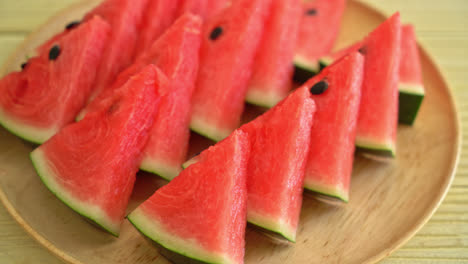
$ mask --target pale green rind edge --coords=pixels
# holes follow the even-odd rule
[[[212,125],[199,118],[196,117],[198,116],[193,115],[192,118],[190,126],[191,130],[195,132],[216,142],[220,141],[230,135],[232,131],[223,131],[215,126]]]
[[[215,264],[216,263],[236,264],[236,262],[225,256],[210,252],[200,247],[196,241],[185,240],[174,236],[165,231],[165,229],[156,220],[146,216],[142,209],[136,208],[127,218],[138,231],[149,238],[153,241],[166,249],[186,257],[207,263]]]
[[[245,100],[248,103],[259,106],[267,108],[270,108],[274,106],[279,102],[284,99],[287,95],[283,96],[270,92],[267,92],[256,88],[252,86],[248,89]]]
[[[194,157],[188,160],[182,164],[182,168],[185,169],[191,165],[196,163],[198,162],[197,157],[199,156],[194,156]]]
[[[394,143],[380,143],[374,142],[356,137],[356,139],[355,143],[356,147],[359,151],[366,152],[380,156],[392,157],[393,159],[396,155],[396,147]]]
[[[179,173],[183,170],[181,170],[181,166],[169,166],[165,163],[164,163],[159,160],[150,158],[151,157],[145,156],[142,161],[140,165],[140,169],[147,172],[155,174],[168,181],[170,181],[180,174]]]
[[[322,184],[314,183],[310,181],[305,180],[304,184],[304,188],[308,191],[331,197],[336,198],[345,203],[349,202],[349,193],[342,188],[341,188],[334,186],[327,186]]]
[[[291,228],[280,220],[278,220],[256,213],[251,210],[248,210],[247,215],[247,219],[248,223],[252,224],[266,230],[270,231],[283,237],[287,240],[294,243],[296,239],[296,230]]]
[[[73,197],[54,180],[55,176],[53,171],[49,169],[45,156],[41,149],[37,147],[30,155],[33,165],[41,180],[52,193],[60,200],[72,209],[81,215],[91,220],[108,232],[117,237],[119,236],[120,227],[120,223],[115,223],[108,218],[102,210],[102,209],[94,205],[80,201]]]
[[[295,55],[293,59],[293,62],[296,67],[312,72],[316,73],[319,72],[320,68],[320,65],[318,61],[314,61],[312,62],[306,59],[299,55]]]
[[[56,134],[60,130],[57,128],[51,128],[43,129],[26,124],[12,118],[1,109],[0,110],[0,124],[7,130],[11,133],[27,141],[32,142],[37,144],[41,144],[48,140],[51,137]]]
[[[424,97],[425,95],[425,91],[422,85],[421,84],[403,83],[399,83],[399,92],[403,92],[403,93],[416,95]]]

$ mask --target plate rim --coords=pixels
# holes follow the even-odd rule
[[[364,263],[375,263],[387,257],[409,241],[431,218],[443,202],[454,180],[460,159],[461,154],[462,138],[460,118],[452,91],[447,81],[445,72],[439,66],[434,57],[430,54],[422,43],[418,41],[418,47],[420,52],[429,59],[436,73],[443,84],[445,92],[447,93],[450,105],[450,110],[453,114],[455,138],[455,146],[449,168],[450,174],[445,178],[443,188],[441,188],[438,194],[439,197],[431,204],[432,209],[426,211],[424,216],[419,219],[414,226],[404,233],[390,246],[365,260]],[[63,261],[70,264],[86,264],[61,250],[29,225],[18,212],[11,203],[2,188],[0,186],[0,202],[12,217],[26,232],[31,237],[39,243],[44,248]],[[55,14],[51,16],[41,25],[28,35],[22,43],[8,57],[4,64],[0,68],[0,76],[6,75],[6,70],[15,60],[20,52],[26,48],[28,43],[38,35],[47,25],[63,16],[66,13],[75,8],[93,4],[102,0],[83,0],[72,4],[60,10]],[[348,0],[367,9],[384,20],[389,16],[377,7],[370,5],[359,0]]]

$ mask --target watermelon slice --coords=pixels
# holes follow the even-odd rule
[[[362,83],[363,78],[364,58],[359,52],[354,52],[333,64],[326,68],[318,75],[307,82],[304,87],[314,90],[325,86],[326,90],[322,93],[318,92],[312,97],[317,105],[317,111],[314,116],[314,122],[311,133],[311,144],[305,172],[305,178],[304,183],[305,189],[347,202],[349,195],[349,189],[354,156],[356,128],[359,109]],[[334,198],[328,201],[335,202]]]
[[[61,200],[80,214],[90,219],[114,235],[118,236],[121,224],[133,186],[141,157],[141,152],[148,138],[154,115],[158,105],[157,94],[158,79],[166,77],[154,66],[150,65],[132,78],[107,101],[107,108],[102,111],[90,114],[80,122],[69,125],[45,143],[31,153],[31,158],[38,174],[46,186]]]
[[[249,161],[247,173],[248,201],[248,214],[247,218],[250,223],[267,230],[278,236],[294,242],[301,208],[304,174],[307,157],[309,150],[312,122],[315,110],[315,106],[308,89],[301,89],[289,96],[265,114],[241,127],[241,129],[249,134],[252,146],[252,154]]]
[[[423,85],[421,67],[418,48],[414,29],[412,25],[402,25],[401,48],[401,54],[399,74],[399,122],[405,124],[412,125],[417,115],[425,94]]]
[[[360,109],[357,127],[356,144],[359,150],[373,156],[394,157],[396,149],[396,136],[398,120],[398,90],[401,30],[399,13],[396,13],[377,28],[364,40],[364,52],[366,57],[365,64]]]
[[[320,68],[319,59],[329,54],[333,47],[336,39],[338,35],[341,24],[341,20],[346,6],[346,0],[316,0],[314,1],[302,1],[303,11],[296,48],[296,53],[294,59],[294,63],[296,67],[297,74],[310,76],[318,72]]]
[[[244,238],[246,223],[246,176],[247,162],[250,150],[248,136],[239,130],[223,141],[201,153],[203,160],[189,167],[167,185],[160,189],[127,217],[139,231],[152,240],[162,249],[162,253],[174,261],[174,255],[179,259],[178,263],[243,263],[244,249]]]
[[[153,45],[154,41],[158,39],[165,31],[174,21],[176,17],[176,14],[178,1],[170,0],[153,0],[149,1],[148,5],[145,11],[136,49],[137,56],[142,54]]]
[[[155,117],[154,123],[149,141],[144,151],[144,156],[140,169],[150,172],[155,173],[168,180],[172,179],[180,173],[182,164],[186,159],[190,132],[189,128],[191,109],[191,99],[198,68],[199,50],[201,39],[201,18],[194,15],[186,14],[181,17],[155,42],[153,46],[138,58],[134,64],[119,75],[115,83],[92,102],[88,106],[82,113],[84,114],[100,110],[107,97],[112,96],[114,89],[119,87],[133,75],[148,64],[156,64],[169,78],[169,83],[159,85],[161,96],[159,110]],[[80,115],[79,120],[84,116]]]
[[[256,56],[252,75],[246,97],[246,101],[250,103],[270,108],[286,97],[291,87],[291,79],[293,71],[293,65],[290,63],[293,59],[302,8],[299,0],[285,0],[283,1],[272,1],[272,10],[266,24],[265,31],[259,50]]]
[[[201,16],[203,18],[208,19],[217,14],[225,8],[231,4],[226,0],[179,0],[179,6],[177,12],[177,16],[180,16],[186,13],[190,13]]]
[[[112,84],[114,80],[120,72],[132,63],[135,55],[135,50],[144,12],[149,0],[106,0],[101,4],[85,16],[85,20],[96,15],[103,17],[112,26],[112,31],[109,43],[104,50],[103,53],[100,66],[97,73],[97,77],[90,100],[94,99],[98,94],[108,86]]]
[[[264,28],[264,24],[270,8],[271,0],[238,0],[222,12],[205,23],[202,35],[202,44],[200,58],[200,68],[193,97],[193,102],[191,125],[192,130],[216,141],[223,139],[239,126],[244,106],[244,101],[255,55],[260,43]]]
[[[11,73],[0,80],[0,123],[11,132],[26,140],[37,143],[43,143],[55,134],[63,127],[73,121],[78,111],[83,107],[90,92],[95,78],[95,72],[99,65],[103,49],[107,43],[110,27],[105,21],[98,17],[94,17],[81,25],[56,37],[47,47],[42,47],[43,52],[39,56],[29,60],[22,71]]]

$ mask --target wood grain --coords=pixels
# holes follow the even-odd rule
[[[467,22],[463,15],[467,5],[460,1],[454,1],[458,6],[436,4],[432,5],[419,0],[412,1],[373,1],[373,4],[384,6],[389,13],[396,8],[407,10],[415,15],[405,17],[406,13],[402,12],[403,20],[415,22],[419,37],[431,53],[442,54],[444,59],[441,64],[446,71],[452,86],[456,91],[462,123],[468,125],[468,120],[464,122],[468,104],[465,99],[467,95],[463,90],[467,83],[465,75],[468,65],[464,60],[466,56],[468,38],[465,30]],[[468,242],[467,218],[468,184],[468,159],[462,156],[458,174],[454,181],[454,185],[444,204],[430,222],[422,229],[420,233],[403,248],[394,253],[391,257],[382,262],[387,263],[453,263],[467,261],[466,250]],[[3,209],[0,209],[0,230],[3,236],[0,240],[0,263],[60,263],[55,258],[37,246],[35,242],[25,236],[6,214]],[[341,248],[331,244],[343,242],[338,239],[344,235],[339,234],[336,241],[329,242],[328,247],[317,252],[318,256],[313,259],[295,259],[302,263],[311,263],[315,261],[350,263],[344,257],[333,262],[329,257],[325,259],[319,259],[329,254],[354,254],[358,251],[351,248]],[[275,251],[268,250],[262,253],[269,255],[273,252],[279,251],[278,261],[287,263],[299,254],[297,247],[292,251],[279,248]],[[18,26],[0,33],[0,41],[4,36],[11,35],[23,37],[18,31],[28,31],[38,25],[34,24],[22,28]],[[249,230],[248,247],[248,254],[252,254],[251,245],[266,242],[256,233]],[[367,183],[365,173],[369,168],[376,165],[364,165],[357,168],[357,184]],[[330,208],[322,208],[314,201],[306,199],[305,206],[315,206],[329,214]],[[17,13],[28,17],[25,5],[18,5]],[[441,146],[437,146],[435,151],[428,149],[429,156],[442,149],[444,140],[440,140]],[[59,0],[47,0],[56,7],[66,5]],[[5,10],[2,5],[7,2],[3,1],[0,4],[0,21],[3,22],[2,12]],[[38,20],[43,19],[44,9],[38,8],[39,12]],[[349,217],[344,223],[354,223],[358,218]],[[399,168],[385,168],[386,173],[391,174]],[[306,227],[300,232],[308,232],[319,227]],[[372,235],[369,240],[379,245],[379,237],[376,241]],[[387,183],[391,179],[381,179],[376,183]],[[314,218],[314,214],[305,214],[305,219]],[[444,17],[444,24],[433,17]],[[372,206],[379,207],[377,203],[386,201],[373,201]],[[303,242],[307,245],[319,244],[319,240],[311,243]],[[13,3],[9,8],[9,12],[15,12]],[[152,262],[145,261],[140,263],[160,263],[158,259]],[[7,22],[15,20],[10,16],[6,16]],[[404,224],[409,219],[398,219]],[[18,2],[32,2],[29,0],[19,0]],[[312,252],[313,248],[307,246],[308,250]],[[60,210],[69,211],[65,207]],[[418,27],[419,23],[426,26]],[[415,200],[416,212],[418,205]],[[353,179],[353,194],[355,184]],[[421,10],[421,6],[428,7]],[[431,45],[426,45],[426,40]],[[436,170],[429,173],[435,174]],[[337,213],[333,208],[332,213]],[[24,254],[25,249],[29,254]],[[14,142],[15,138],[9,138]],[[462,14],[457,16],[452,14]],[[400,209],[397,207],[392,210]],[[449,120],[440,120],[444,122]]]

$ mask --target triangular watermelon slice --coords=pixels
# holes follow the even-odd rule
[[[394,157],[396,150],[396,137],[398,121],[398,89],[401,33],[400,18],[399,13],[396,13],[377,28],[364,40],[363,52],[366,56],[360,109],[357,127],[356,144],[359,150],[373,156],[375,155],[387,157]]]
[[[341,26],[341,21],[346,5],[346,0],[317,0],[313,1],[302,1],[303,10],[296,50],[294,61],[296,67],[296,71],[304,71],[309,74],[317,73],[320,70],[319,59],[329,54],[333,47]]]
[[[296,234],[302,201],[303,184],[305,167],[309,150],[312,123],[315,110],[315,106],[308,89],[299,89],[263,115],[239,128],[248,133],[250,137],[252,148],[247,173],[248,199],[248,214],[247,218],[250,223],[272,232],[291,241],[295,241]]]
[[[401,40],[401,50],[399,74],[399,122],[410,125],[414,123],[425,94],[423,85],[421,65],[418,46],[413,26],[411,25],[402,25]]]
[[[91,100],[107,87],[112,84],[117,75],[124,69],[132,63],[135,55],[135,49],[137,42],[145,8],[149,0],[106,0],[85,16],[84,21],[95,15],[100,16],[111,24],[112,30],[109,42],[103,52],[100,66],[97,73],[97,78],[94,87],[93,93],[90,99]]]
[[[97,111],[102,108],[102,101],[113,94],[113,90],[119,87],[128,80],[128,78],[149,64],[155,64],[169,77],[169,83],[160,86],[161,101],[158,113],[156,114],[154,123],[149,141],[144,151],[144,157],[140,169],[155,173],[166,179],[170,180],[179,174],[182,164],[186,159],[190,132],[189,128],[191,109],[191,100],[198,68],[199,56],[199,50],[201,39],[201,27],[202,23],[200,17],[194,15],[186,14],[181,17],[154,43],[152,47],[140,56],[133,65],[121,73],[117,78],[116,82],[86,107],[82,114]],[[84,116],[80,115],[79,120]]]
[[[202,161],[192,165],[185,170],[167,185],[160,189],[127,217],[131,223],[142,233],[161,247],[163,254],[173,260],[172,255],[176,255],[180,263],[243,263],[244,249],[244,238],[246,223],[246,172],[250,149],[248,136],[238,130],[225,140],[201,153]]]
[[[191,126],[192,130],[214,140],[218,141],[226,137],[239,126],[241,117],[244,107],[244,101],[255,55],[259,46],[264,29],[264,24],[270,9],[271,0],[237,0],[231,6],[205,23],[202,35],[202,44],[200,58],[200,67],[192,103],[193,103]]]
[[[148,49],[153,45],[154,41],[158,39],[165,31],[174,21],[176,17],[176,13],[177,9],[178,1],[174,0],[150,0],[144,13],[142,25],[139,34],[138,42],[136,48],[136,52],[137,56],[144,53]]]
[[[291,79],[293,71],[292,59],[293,59],[302,8],[299,0],[284,0],[282,1],[273,1],[271,13],[267,20],[265,30],[261,44],[256,56],[254,64],[253,71],[246,97],[246,101],[250,103],[270,108],[286,97],[291,87]]]
[[[304,187],[308,190],[347,202],[349,195],[349,188],[354,157],[356,128],[358,117],[364,68],[364,57],[358,52],[354,52],[325,69],[318,75],[307,82],[304,86],[313,89],[326,88],[323,92],[319,92],[312,96],[317,106],[317,111],[314,116],[314,122],[311,133],[311,144],[305,172]],[[327,199],[334,202],[336,199]]]
[[[45,143],[31,153],[31,158],[37,172],[46,186],[61,200],[80,214],[90,219],[114,235],[118,236],[120,228],[130,196],[141,159],[141,152],[147,141],[153,121],[153,117],[158,105],[157,87],[160,78],[166,78],[155,66],[151,65],[132,78],[107,101],[107,107],[102,111],[90,114],[80,122],[69,125]]]
[[[10,131],[23,139],[37,143],[43,143],[55,134],[63,127],[73,121],[76,115],[84,105],[90,93],[95,80],[96,72],[101,60],[101,55],[107,42],[110,31],[109,25],[99,17],[95,17],[73,29],[65,32],[54,38],[52,42],[42,46],[40,55],[29,60],[22,71],[11,73],[0,80],[0,123]]]

